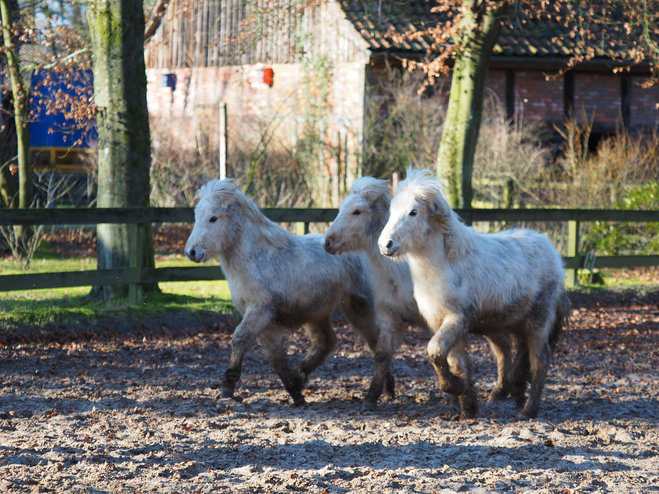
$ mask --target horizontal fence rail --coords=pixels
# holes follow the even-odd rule
[[[0,291],[11,291],[85,286],[126,285],[131,287],[131,299],[135,304],[141,299],[139,287],[144,284],[161,282],[200,281],[226,279],[219,266],[159,268],[143,268],[137,260],[141,258],[139,232],[145,223],[194,223],[194,210],[190,208],[91,208],[84,209],[0,209],[0,226],[27,225],[74,225],[131,224],[131,266],[125,269],[9,275],[0,276]],[[576,284],[576,271],[584,265],[585,256],[577,255],[579,223],[597,221],[642,223],[659,222],[659,211],[622,210],[544,209],[459,209],[455,211],[467,223],[496,221],[517,222],[568,222],[568,256],[563,258],[568,276],[567,281],[568,287]],[[265,208],[261,211],[272,221],[283,223],[298,223],[304,227],[297,231],[307,232],[309,223],[331,223],[338,213],[337,209],[291,208]],[[659,265],[659,255],[641,256],[603,256],[596,259],[597,267],[623,268]]]
[[[19,225],[82,225],[105,224],[166,223],[194,223],[194,210],[189,208],[93,208],[91,209],[0,209],[0,226]],[[337,209],[301,208],[263,208],[262,211],[271,221],[296,223],[332,222],[338,213]]]
[[[0,226],[17,225],[76,225],[152,223],[189,223],[194,221],[194,210],[190,208],[94,208],[84,209],[0,209]],[[456,213],[467,223],[482,221],[541,222],[561,222],[572,221],[589,222],[596,221],[619,222],[659,222],[659,210],[530,209],[455,209]],[[263,208],[262,211],[271,221],[297,223],[332,222],[338,213],[338,209],[302,208]]]

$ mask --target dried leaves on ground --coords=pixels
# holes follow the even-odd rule
[[[225,325],[146,333],[131,330],[106,338],[17,343],[0,348],[0,492],[161,492],[166,493],[265,492],[563,492],[651,492],[659,490],[659,404],[659,307],[655,301],[600,301],[581,296],[573,310],[570,330],[563,334],[550,371],[539,419],[519,422],[513,403],[487,404],[483,399],[495,383],[496,369],[487,345],[477,337],[469,340],[482,407],[477,421],[455,422],[456,408],[440,390],[426,354],[427,335],[411,327],[394,364],[398,395],[393,401],[383,401],[375,412],[362,413],[360,405],[372,372],[372,358],[351,329],[338,322],[339,343],[335,352],[312,377],[305,395],[309,406],[295,409],[257,346],[246,357],[239,392],[242,402],[218,399],[217,382],[228,360],[231,328]],[[290,335],[288,342],[295,359],[309,346],[299,331]]]

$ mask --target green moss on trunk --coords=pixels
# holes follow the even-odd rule
[[[470,208],[472,199],[472,177],[473,163],[482,114],[486,82],[493,48],[501,32],[501,21],[507,12],[509,5],[505,4],[498,8],[483,12],[469,9],[464,20],[465,29],[455,44],[463,49],[458,49],[453,70],[449,101],[441,138],[437,161],[437,173],[446,186],[448,199],[453,208]]]
[[[0,205],[2,207],[16,207],[17,203],[17,188],[14,180],[9,170],[9,166],[5,166],[0,169],[0,194],[1,198]]]
[[[94,69],[95,99],[98,109],[97,120],[99,141],[98,146],[98,207],[149,207],[150,133],[146,97],[146,76],[143,51],[144,27],[143,5],[141,1],[121,0],[97,0],[88,2],[87,10],[94,51]],[[98,225],[98,269],[126,268],[129,264],[128,225]],[[106,299],[127,296],[127,287],[108,287],[94,287],[91,295]],[[148,224],[145,229],[143,266],[154,267],[151,228]]]
[[[19,181],[18,188],[18,208],[30,208],[32,201],[32,193],[31,170],[29,156],[29,92],[26,83],[21,74],[17,51],[15,44],[15,37],[10,29],[13,25],[13,14],[10,0],[0,0],[0,13],[2,20],[2,29],[3,39],[11,83],[17,139],[17,160]],[[9,188],[7,193],[11,192],[11,185]],[[7,182],[4,176],[2,182]],[[3,188],[3,197],[5,192]]]

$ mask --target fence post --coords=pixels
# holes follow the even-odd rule
[[[228,147],[227,130],[227,106],[225,102],[220,102],[219,109],[219,169],[220,167],[219,173],[220,179],[224,179],[228,177],[227,162]]]
[[[514,206],[514,202],[515,184],[513,180],[509,178],[505,184],[503,194],[503,208],[509,209]]]
[[[567,255],[569,257],[574,257],[578,255],[579,241],[579,221],[568,221],[568,232]],[[572,288],[578,285],[578,269],[570,268],[566,270],[566,286]]]
[[[133,306],[140,306],[142,303],[142,286],[139,282],[141,279],[141,272],[143,260],[143,243],[144,229],[142,224],[133,223],[129,225],[129,241],[130,245],[129,268],[137,269],[138,273],[138,282],[129,284],[129,304]]]
[[[296,224],[296,231],[297,235],[304,235],[309,233],[309,225],[311,225],[307,222],[299,222],[297,223]]]

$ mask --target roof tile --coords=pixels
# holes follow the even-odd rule
[[[339,4],[348,18],[362,35],[372,51],[393,51],[425,54],[434,43],[433,38],[427,34],[418,38],[418,32],[434,26],[441,22],[444,14],[431,12],[432,8],[438,5],[437,0],[340,0]],[[594,36],[595,41],[584,44],[578,42],[566,20],[572,19],[570,15],[565,14],[540,21],[528,19],[520,16],[507,22],[494,49],[495,54],[535,57],[568,57],[576,55],[584,55],[588,49],[594,49],[597,57],[612,57],[629,59],[631,54],[628,48],[630,41],[629,37],[607,33],[607,41],[604,46],[596,40],[601,39],[601,35]],[[596,27],[593,30],[596,35],[600,28]]]

